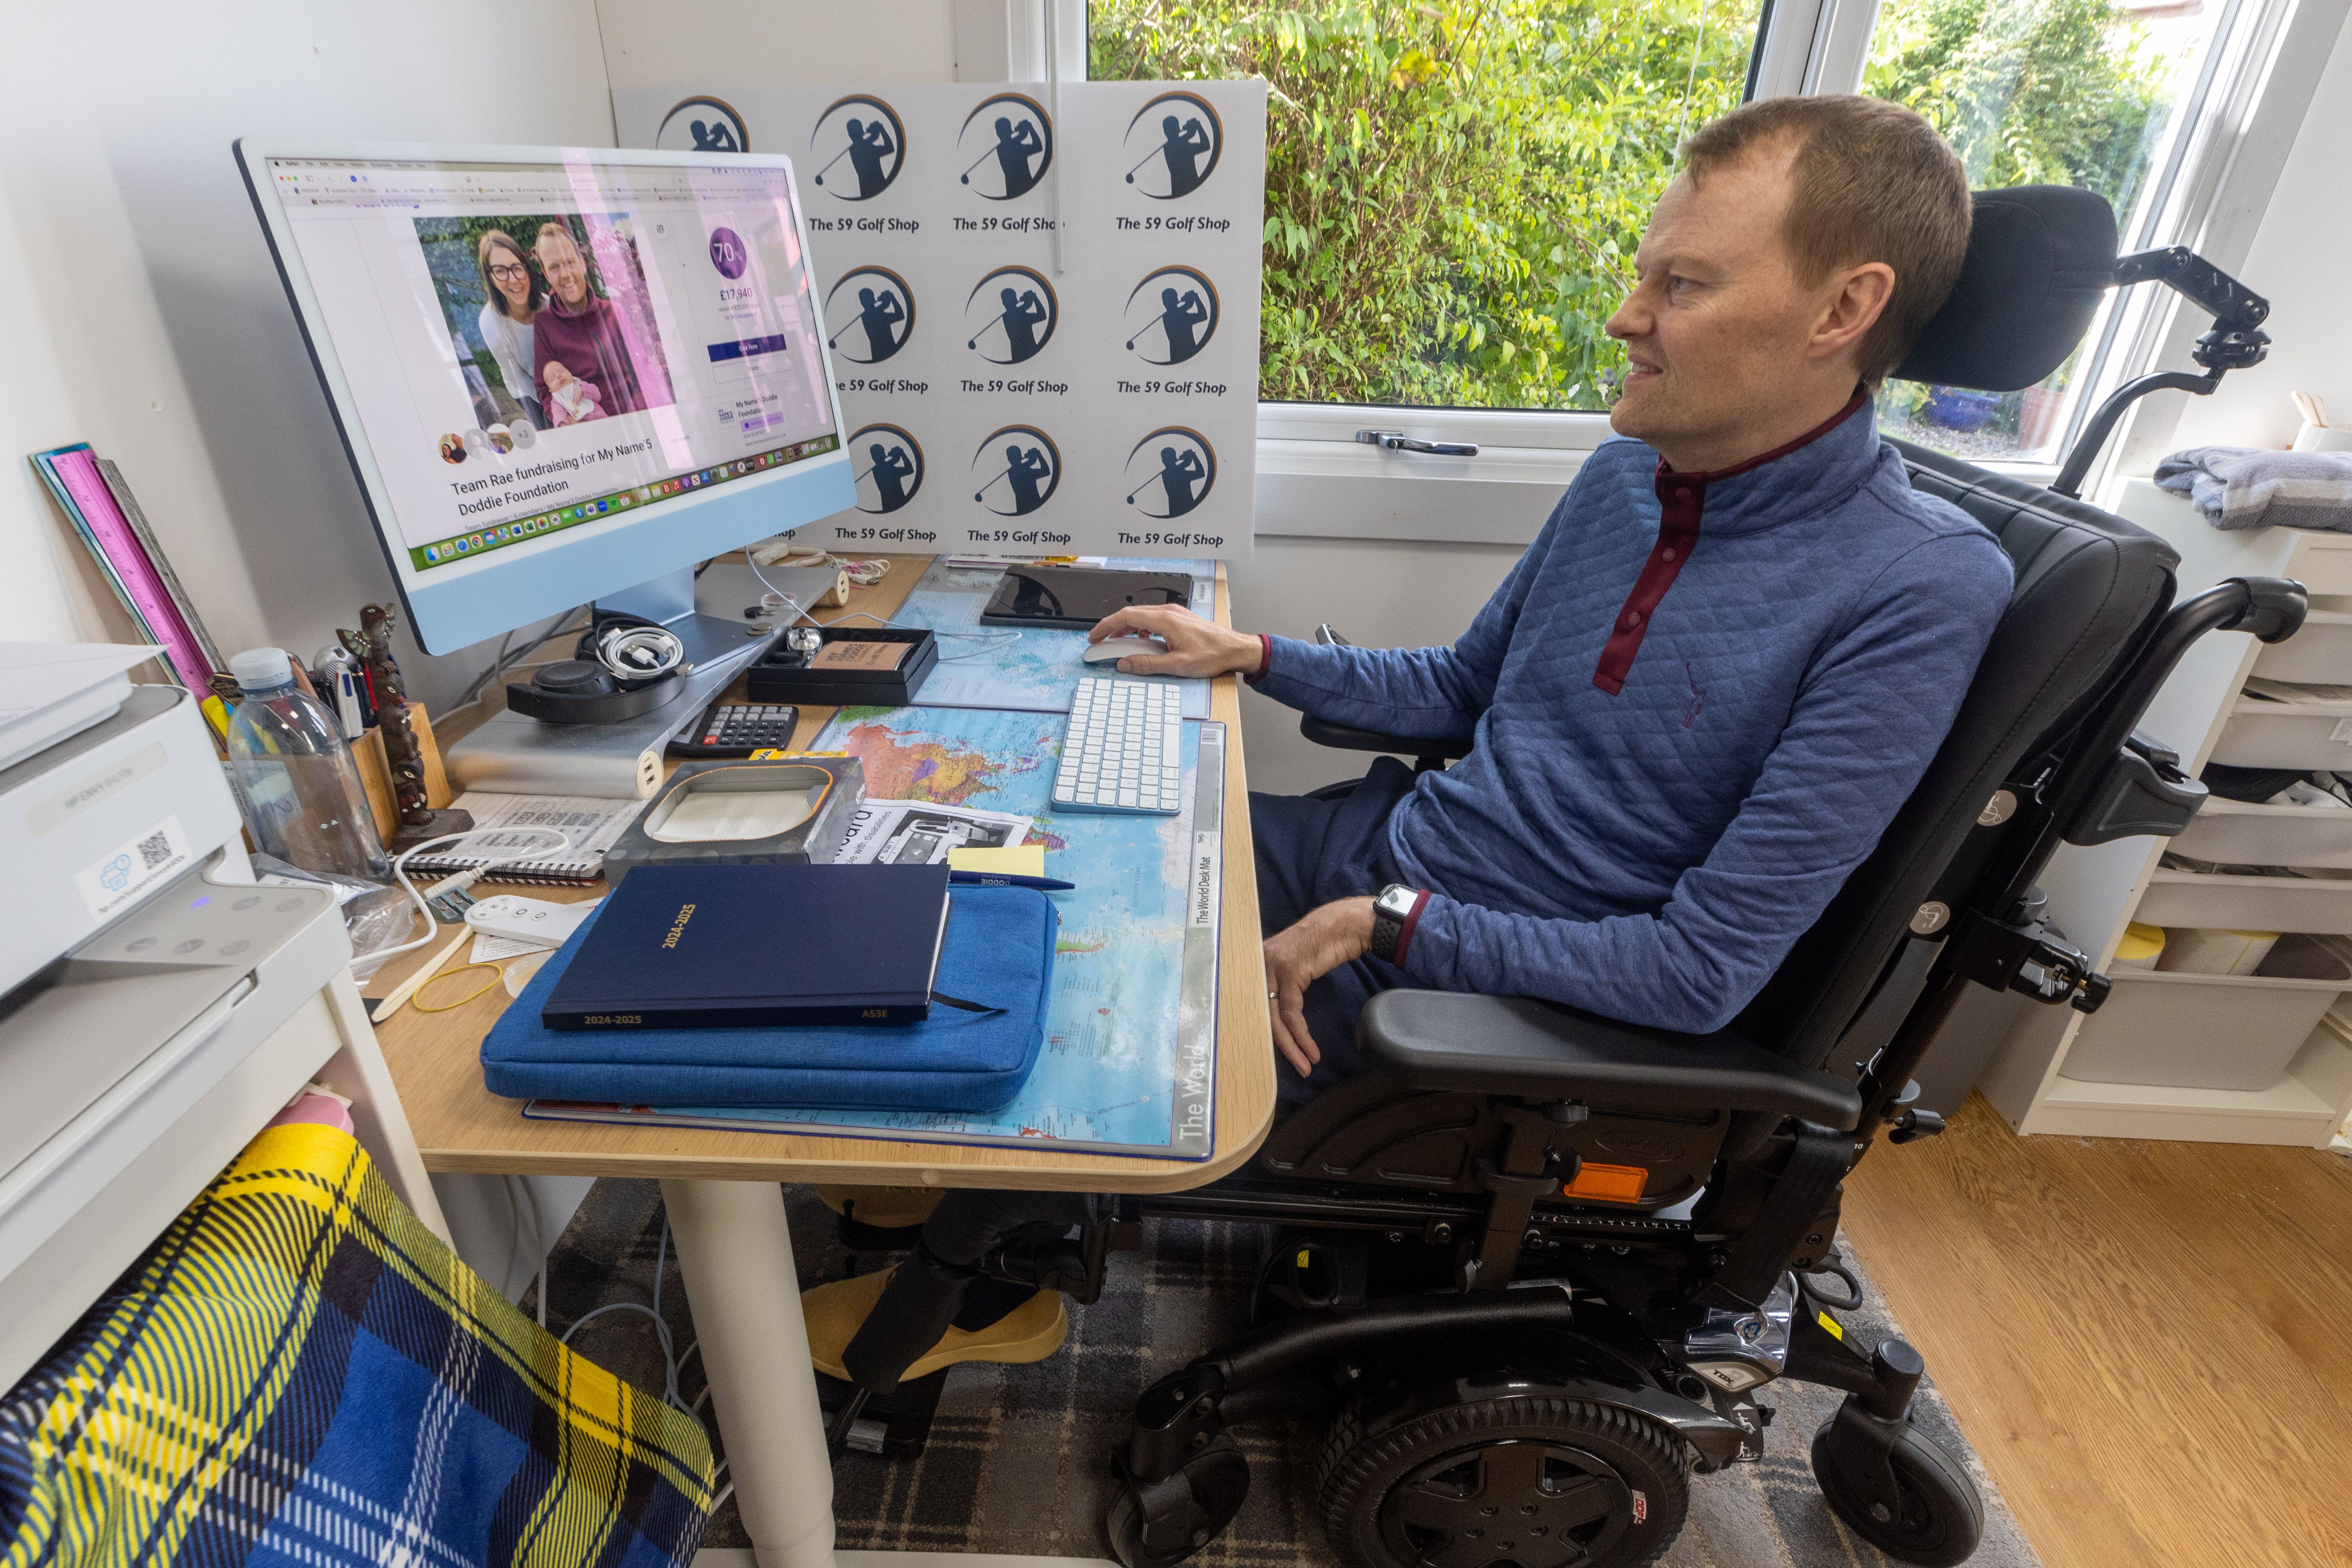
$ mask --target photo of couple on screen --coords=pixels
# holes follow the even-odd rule
[[[547,215],[417,218],[415,225],[478,424],[486,431],[496,426],[548,430],[672,405],[674,396],[631,220],[624,215]]]

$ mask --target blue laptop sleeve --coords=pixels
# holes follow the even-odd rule
[[[1004,1010],[983,1015],[936,1005],[925,1022],[898,1026],[827,1026],[556,1031],[540,1023],[541,1009],[596,920],[592,917],[541,969],[485,1038],[480,1051],[487,1088],[495,1095],[646,1105],[721,1107],[774,1105],[838,1109],[984,1111],[1000,1109],[1015,1096],[1035,1063],[1052,982],[1058,915],[1045,892],[1013,886],[958,886],[950,892],[951,910],[935,984],[937,992]],[[790,941],[789,920],[779,922],[779,941]]]

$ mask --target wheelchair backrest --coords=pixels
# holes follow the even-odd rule
[[[1734,1026],[1748,1038],[1807,1065],[1842,1069],[1884,1042],[1854,1040],[1831,1062],[1838,1043],[1888,974],[1907,933],[1938,934],[1935,917],[1919,911],[1957,859],[1982,861],[1987,845],[1970,837],[1999,835],[2005,824],[1980,820],[1997,792],[2036,759],[2062,750],[2133,658],[2171,603],[2178,554],[2158,537],[2087,504],[1897,441],[1916,489],[1958,505],[1997,535],[2016,574],[2012,594],[1945,742],[1878,843]]]

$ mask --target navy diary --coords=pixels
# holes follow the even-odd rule
[[[611,894],[540,1014],[545,1027],[562,1030],[722,1027],[803,1025],[903,1025],[927,1019],[949,910],[946,866],[838,866],[795,864],[707,864],[683,867],[642,866]]]

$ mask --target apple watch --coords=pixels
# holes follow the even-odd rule
[[[1371,956],[1392,964],[1402,963],[1410,933],[1427,895],[1424,891],[1392,883],[1376,895],[1373,910],[1373,927],[1369,951]]]

